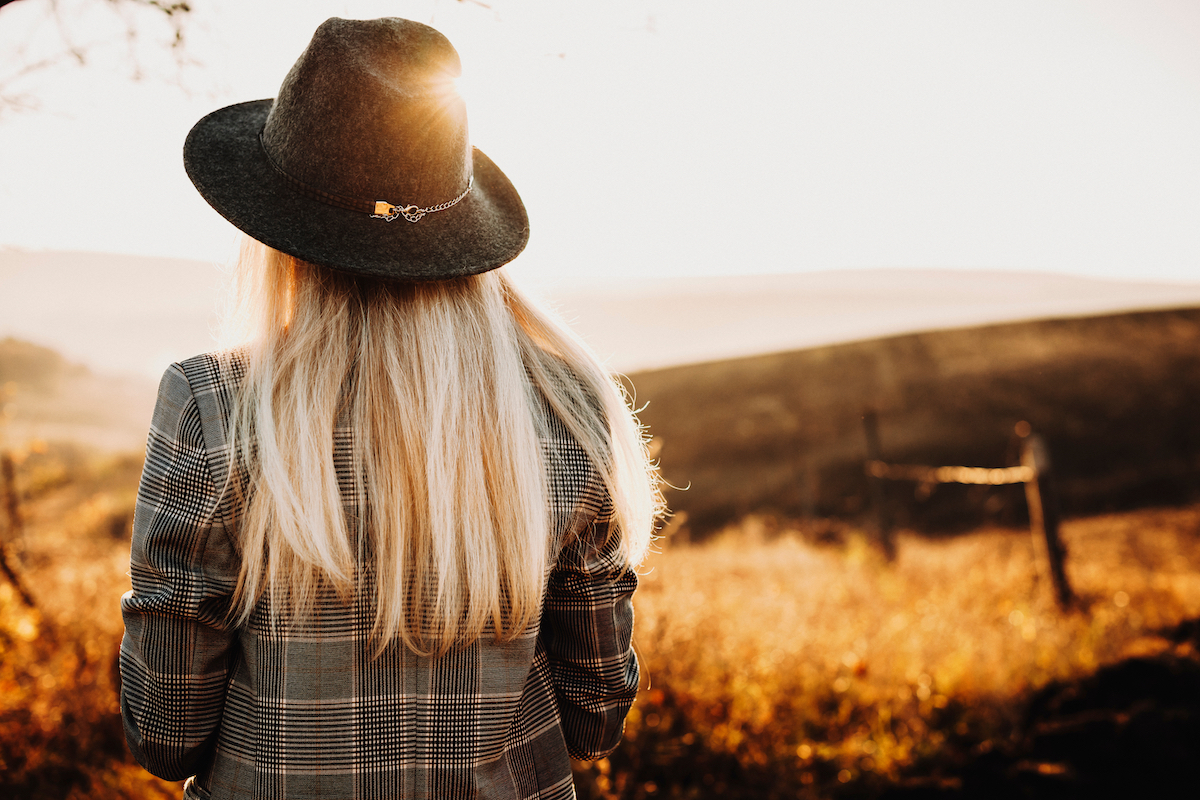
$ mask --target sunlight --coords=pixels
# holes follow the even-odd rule
[[[448,88],[449,91],[457,95],[465,103],[469,113],[475,106],[474,98],[476,93],[472,80],[464,74],[457,77],[450,81]]]
[[[160,80],[132,83],[120,69],[63,69],[40,87],[49,114],[12,116],[0,128],[0,216],[9,221],[0,246],[224,259],[228,250],[221,222],[195,195],[178,166],[178,146],[194,121],[220,105],[271,95],[318,23],[331,13],[360,16],[389,12],[433,23],[457,48],[464,64],[457,91],[469,105],[472,141],[500,165],[524,197],[535,233],[519,269],[538,281],[583,283],[592,275],[682,277],[876,268],[939,268],[1042,271],[1125,279],[1196,281],[1198,197],[1184,190],[1200,176],[1195,90],[1200,78],[1200,52],[1187,46],[1200,26],[1200,15],[1179,10],[1178,20],[1161,9],[1047,7],[1027,2],[952,12],[938,4],[837,5],[772,0],[738,10],[654,0],[570,8],[540,0],[524,2],[414,3],[294,4],[221,2],[199,10],[188,53],[203,66],[186,96]],[[107,198],[67,226],[41,211],[66,193]],[[4,12],[15,21],[30,11],[16,2]],[[615,223],[612,209],[637,207]],[[714,218],[712,198],[729,199]]]

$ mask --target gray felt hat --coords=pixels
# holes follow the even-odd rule
[[[441,33],[423,24],[396,18],[361,21],[332,18],[323,23],[282,84],[277,98],[236,104],[211,113],[194,126],[183,145],[185,170],[203,197],[236,227],[268,246],[310,262],[348,272],[401,279],[432,280],[485,272],[514,259],[526,245],[529,232],[527,213],[512,183],[489,158],[469,144],[465,105],[452,84],[461,71],[458,53]]]

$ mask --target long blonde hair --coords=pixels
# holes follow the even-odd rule
[[[236,270],[233,309],[225,334],[246,344],[230,352],[246,372],[231,413],[231,475],[241,469],[245,486],[237,525],[243,560],[233,607],[236,620],[244,624],[265,596],[272,620],[306,618],[324,588],[347,599],[362,588],[364,561],[371,566],[376,602],[374,633],[381,648],[396,638],[418,654],[441,653],[481,637],[490,624],[497,639],[513,638],[528,628],[539,613],[551,543],[547,474],[539,441],[548,423],[542,400],[563,423],[594,465],[612,500],[622,564],[635,567],[647,552],[661,499],[642,433],[621,389],[579,339],[519,293],[501,270],[439,282],[395,282],[358,278],[306,263],[246,237]],[[352,432],[350,469],[334,466],[334,438],[339,416]]]

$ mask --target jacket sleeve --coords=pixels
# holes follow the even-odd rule
[[[133,588],[120,599],[125,631],[120,653],[121,709],[126,739],[139,764],[164,779],[179,780],[195,774],[210,756],[221,721],[228,675],[235,649],[235,635],[225,621],[235,583],[239,562],[224,525],[216,521],[219,493],[210,469],[199,409],[186,375],[174,364],[162,378],[135,509],[130,574]]]
[[[632,569],[618,565],[619,535],[608,536],[614,515],[611,500],[584,532],[564,546],[551,573],[546,603],[543,611],[542,634],[547,651],[569,754],[576,759],[591,760],[605,756],[618,746],[623,732],[625,719],[638,690],[639,670],[632,644],[633,615],[632,598],[638,579]]]

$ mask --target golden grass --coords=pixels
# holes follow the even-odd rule
[[[650,561],[636,600],[638,645],[648,682],[629,718],[626,740],[611,758],[578,771],[580,794],[585,797],[816,797],[886,785],[957,747],[984,747],[1011,734],[1031,692],[1054,681],[1073,680],[1130,655],[1154,655],[1173,646],[1158,632],[1200,615],[1200,506],[1124,513],[1065,522],[1068,572],[1081,601],[1075,612],[1058,612],[1039,574],[1028,532],[992,529],[938,541],[901,534],[897,562],[883,563],[862,534],[845,527],[834,544],[814,544],[829,523],[784,524],[753,516],[700,547],[668,541]],[[128,529],[139,459],[51,462],[24,464],[24,476],[42,475],[22,539],[8,542],[40,609],[26,610],[8,584],[0,582],[0,790],[4,798],[178,798],[180,789],[142,772],[126,755],[117,712],[115,658],[121,630],[117,599],[127,586]]]
[[[84,458],[77,451],[53,451],[31,457],[22,465],[20,486],[25,497],[23,533],[14,537],[6,530],[6,546],[38,608],[26,608],[8,582],[0,582],[0,796],[7,798],[179,798],[180,786],[155,779],[133,763],[125,748],[118,711],[116,659],[122,628],[117,599],[128,587],[128,539],[140,457]]]
[[[671,547],[652,558],[636,600],[639,651],[649,682],[629,718],[626,740],[615,756],[580,775],[591,796],[721,796],[741,782],[750,797],[770,785],[774,797],[796,792],[822,797],[833,786],[861,781],[874,785],[899,779],[906,768],[935,758],[951,737],[988,747],[991,739],[1010,735],[1029,693],[1052,682],[1076,679],[1124,657],[1153,655],[1172,646],[1155,632],[1200,614],[1200,507],[1127,513],[1069,521],[1063,527],[1070,579],[1080,598],[1076,610],[1060,613],[1039,573],[1030,536],[1023,531],[985,530],[941,541],[901,535],[898,560],[889,566],[853,531],[841,547],[810,545],[803,530],[751,517],[703,546]]]

